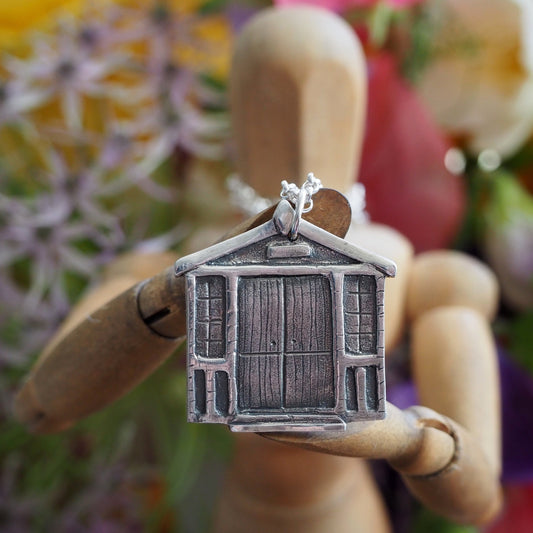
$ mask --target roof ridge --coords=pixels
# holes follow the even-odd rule
[[[257,227],[179,259],[175,264],[175,276],[182,275],[207,262],[212,261],[274,235],[288,235],[290,228],[294,211],[287,200],[281,200],[278,205],[271,220]],[[396,263],[386,258],[357,245],[351,243],[313,224],[302,219],[299,226],[298,232],[310,240],[357,261],[370,264],[389,277],[396,276]]]

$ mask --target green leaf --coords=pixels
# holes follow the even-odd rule
[[[414,523],[413,533],[476,533],[478,530],[474,527],[458,525],[451,522],[437,515],[426,508],[421,508]]]
[[[508,327],[509,351],[515,359],[533,374],[533,310],[519,315],[510,323]]]
[[[228,0],[208,0],[202,4],[198,9],[198,14],[205,16],[221,12],[225,8],[228,3]]]
[[[389,4],[385,2],[378,2],[372,11],[370,16],[369,23],[370,36],[371,40],[376,47],[382,47],[385,43],[389,34],[390,29],[395,18],[395,9]]]
[[[434,54],[433,43],[435,35],[435,22],[429,14],[426,9],[422,8],[414,12],[411,10],[406,11],[402,20],[403,26],[402,30],[409,36],[409,48],[404,55],[402,59],[402,73],[412,83],[416,83],[421,75],[432,59]]]
[[[533,198],[528,192],[520,183],[514,174],[504,171],[497,171],[489,175],[487,182],[489,189],[489,202],[486,211],[486,219],[489,224],[500,225],[504,225],[519,213],[523,213],[526,217],[533,217]]]

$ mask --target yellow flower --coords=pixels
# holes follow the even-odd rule
[[[88,0],[0,0],[0,48],[17,46],[24,37],[27,31],[36,30],[46,30],[53,26],[59,17],[66,14],[79,15],[84,9],[96,3],[117,3],[133,7],[148,6],[159,3],[168,5],[173,11],[187,13],[193,12],[201,4],[201,0],[171,0],[166,2],[159,0],[98,0],[94,1]]]
[[[195,31],[195,36],[202,45],[201,48],[197,46],[180,46],[177,54],[180,60],[185,64],[209,72],[219,78],[223,79],[227,76],[229,68],[230,49],[232,38],[231,29],[227,20],[221,17],[213,17],[199,23]]]
[[[205,3],[205,0],[161,0],[154,2],[157,3],[166,4],[173,12],[182,13],[191,13],[196,11],[198,7]]]
[[[50,30],[63,15],[78,16],[99,11],[96,6],[103,6],[115,3],[134,8],[147,8],[165,5],[170,12],[177,16],[194,14],[206,0],[41,0],[0,0],[0,48],[23,50],[28,43],[27,36],[34,30]],[[192,67],[208,71],[220,78],[225,78],[228,72],[232,32],[228,20],[222,16],[213,16],[198,21],[194,32],[197,42],[189,44],[183,43],[175,53],[176,59]]]
[[[45,29],[54,23],[59,13],[69,12],[72,13],[78,13],[83,4],[83,0],[5,0],[0,3],[0,47],[13,46],[17,44],[26,31],[34,29]]]
[[[533,126],[533,3],[529,0],[434,0],[431,6],[438,28],[435,38],[435,57],[421,79],[419,91],[438,121],[447,131],[465,141],[467,148],[477,154],[486,149],[496,150],[503,157],[511,155],[530,136]]]

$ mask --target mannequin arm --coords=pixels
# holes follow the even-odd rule
[[[15,399],[15,415],[33,431],[43,433],[63,430],[74,422],[110,404],[141,382],[172,354],[186,334],[184,278],[175,276],[173,265],[153,277],[131,286],[136,280],[134,263],[131,270],[122,271],[84,301],[44,351]],[[314,196],[315,208],[303,217],[310,222],[340,236],[346,234],[352,214],[347,200],[338,192],[323,188]],[[270,219],[275,207],[271,207],[235,228],[226,238],[253,228]],[[129,286],[123,293],[115,295]]]

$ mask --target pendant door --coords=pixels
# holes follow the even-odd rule
[[[254,410],[258,409],[279,410],[282,406],[282,380],[283,298],[283,279],[277,277],[261,278],[243,278],[239,281],[238,302],[239,315],[238,322],[238,398],[239,410]]]
[[[309,408],[333,408],[335,403],[332,339],[332,324],[331,293],[328,279],[323,276],[289,276],[285,277],[241,278],[239,285],[239,328],[238,386],[239,410],[279,410],[304,412]]]
[[[285,342],[284,351],[284,392],[285,408],[293,410],[312,408],[333,408],[335,404],[332,339],[332,324],[331,293],[328,279],[323,276],[284,277]]]

